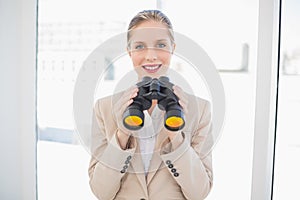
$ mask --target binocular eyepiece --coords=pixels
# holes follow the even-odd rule
[[[143,111],[149,109],[152,104],[152,100],[154,99],[158,100],[158,107],[162,110],[166,111],[164,118],[164,125],[168,130],[173,131],[177,131],[182,129],[185,124],[183,112],[181,107],[178,102],[178,98],[173,92],[172,86],[175,85],[170,82],[168,77],[162,76],[158,79],[145,76],[142,81],[136,84],[139,88],[138,95],[133,99],[133,103],[129,105],[123,114],[123,123],[126,128],[130,130],[138,130],[142,128],[144,124],[144,115]]]

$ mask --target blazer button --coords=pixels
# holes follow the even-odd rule
[[[178,174],[177,172],[173,174],[175,176],[173,177],[178,177],[179,176],[179,172]]]
[[[176,171],[175,167],[174,169],[173,167],[171,170],[172,173],[175,173]]]
[[[142,198],[139,200],[147,200],[143,198]]]
[[[168,166],[169,168],[173,168],[173,164],[169,164]]]
[[[130,154],[127,158],[128,162],[132,157]]]
[[[124,169],[123,169],[119,172],[124,173],[127,171]]]
[[[167,165],[171,164],[171,162],[172,161],[168,160],[166,162]]]

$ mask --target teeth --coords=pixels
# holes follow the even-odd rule
[[[154,70],[158,69],[160,65],[155,65],[157,66],[144,66],[145,69],[150,70]]]

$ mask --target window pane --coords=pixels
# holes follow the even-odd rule
[[[175,25],[175,29],[198,42],[208,53],[215,63],[216,67],[221,71],[248,71],[251,64],[249,60],[255,58],[255,50],[257,30],[258,10],[258,1],[253,1],[245,0],[239,1],[235,0],[223,1],[216,0],[210,1],[200,1],[192,0],[182,1],[178,0],[172,1],[162,0],[162,8],[171,19]],[[252,65],[250,70],[254,70]]]
[[[250,199],[252,172],[252,164],[255,102],[256,64],[258,18],[258,1],[246,0],[234,0],[224,1],[220,0],[206,1],[189,0],[185,1],[179,0],[166,1],[166,0],[161,3],[162,8],[171,19],[174,25],[174,29],[196,41],[209,55],[219,70],[225,88],[226,102],[226,118],[222,135],[213,152],[214,184],[212,191],[207,199],[213,200],[220,199]]]
[[[300,129],[299,124],[300,102],[300,37],[299,39],[300,31],[300,12],[300,2],[296,0],[283,0],[282,3],[281,36],[281,48],[280,52],[281,58],[279,84],[278,111],[277,118],[276,150],[275,155],[275,165],[273,193],[273,200],[290,199],[300,199],[298,183],[300,178],[300,164],[299,160],[300,154]]]
[[[39,0],[39,25],[38,80],[38,119],[39,131],[38,154],[38,175],[39,199],[47,200],[54,199],[96,199],[89,190],[87,171],[89,160],[89,154],[80,146],[73,129],[72,102],[73,89],[76,77],[83,61],[95,47],[110,37],[126,30],[129,21],[139,10],[158,8],[167,14],[172,21],[175,31],[185,35],[199,44],[209,55],[219,70],[225,88],[226,100],[226,120],[221,138],[213,152],[214,176],[214,184],[212,192],[207,199],[250,199],[251,179],[254,113],[256,53],[258,9],[258,1],[246,0],[230,0],[225,2],[220,0],[204,1],[190,0],[186,1],[174,0],[130,1],[130,7],[125,0],[104,1],[90,0],[80,1],[62,0]],[[120,78],[120,72],[116,70],[108,71],[103,80],[105,89],[104,94],[96,94],[100,96],[105,95],[112,91],[108,89],[113,87]],[[174,69],[182,73],[190,73],[184,69],[186,62],[176,57],[173,61]],[[207,90],[202,90],[202,86],[198,86],[198,95],[208,97]],[[110,69],[115,69],[122,65],[122,61],[127,62],[125,58],[114,63]],[[232,187],[238,183],[239,189]],[[107,63],[111,62],[110,58],[106,58]]]
[[[88,167],[90,156],[80,144],[74,131],[73,116],[73,90],[76,78],[82,63],[91,52],[93,50],[104,41],[109,38],[126,30],[128,22],[137,12],[145,8],[152,9],[156,7],[156,0],[140,1],[132,1],[129,7],[127,1],[119,0],[102,1],[96,0],[79,0],[75,1],[67,0],[39,0],[38,21],[38,62],[37,99],[39,138],[37,148],[38,194],[38,198],[44,200],[64,200],[68,199],[89,200],[96,199],[90,190],[88,176]],[[108,89],[115,78],[115,73],[112,67],[105,77],[106,84]],[[106,58],[107,63],[112,61]]]

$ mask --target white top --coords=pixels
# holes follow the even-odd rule
[[[163,122],[163,118],[162,111],[158,108],[157,104],[152,112],[151,117],[146,109],[144,112],[144,116],[145,114],[144,120],[144,124],[143,128],[138,131],[140,151],[141,151],[141,155],[143,162],[145,175],[147,175],[151,160],[154,149],[155,148],[156,136],[160,131],[161,127],[162,129],[161,123]]]

